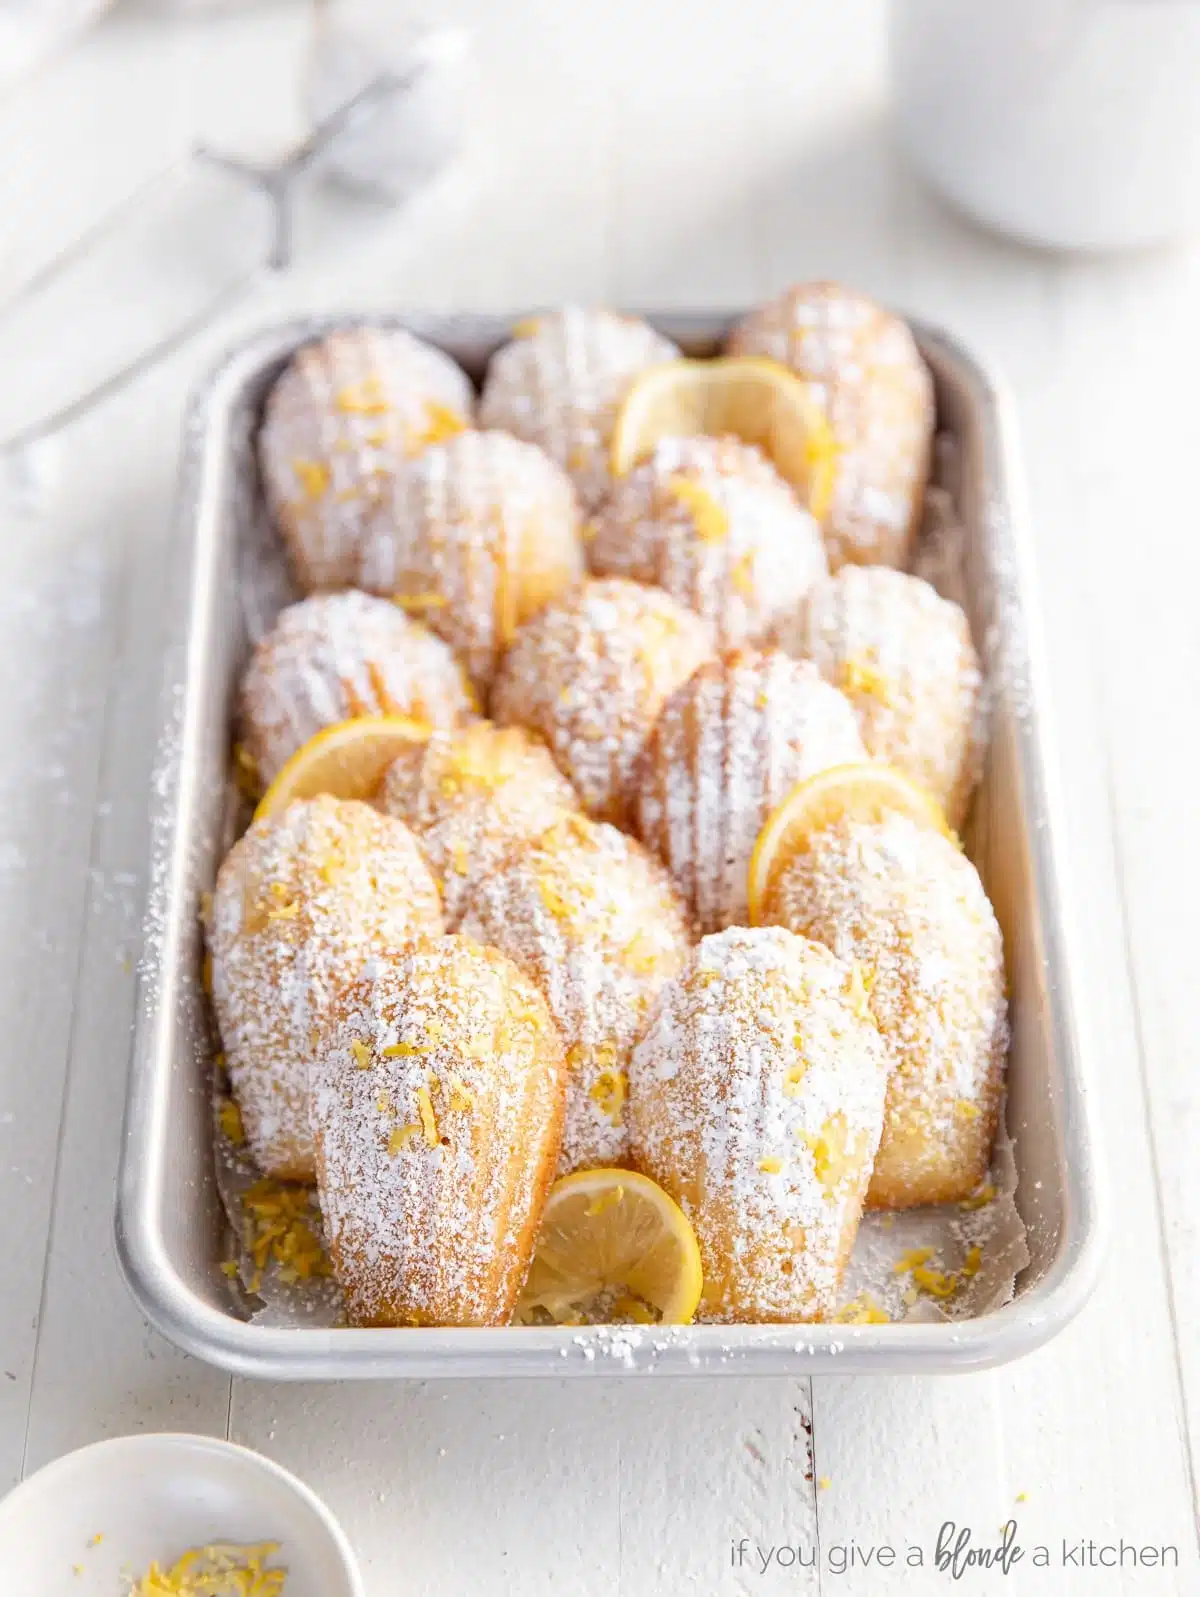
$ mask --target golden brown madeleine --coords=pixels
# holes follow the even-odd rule
[[[983,736],[981,709],[982,677],[966,616],[956,603],[942,598],[923,580],[886,567],[846,566],[830,579],[817,584],[779,632],[779,644],[792,654],[813,660],[824,677],[846,695],[855,709],[864,744],[871,756],[892,765],[926,788],[940,803],[953,827],[962,824],[978,774]]]
[[[712,623],[719,648],[768,639],[777,620],[795,611],[812,584],[828,572],[819,526],[759,449],[732,438],[695,437],[662,439],[651,456],[620,480],[594,519],[587,555],[593,573],[656,584]]]
[[[254,651],[242,681],[238,715],[240,735],[262,785],[266,787],[295,751],[326,726],[359,716],[402,715],[433,726],[453,726],[474,716],[474,699],[458,659],[446,644],[388,601],[356,591],[314,596],[284,609]]]
[[[500,728],[479,720],[457,732],[434,733],[427,742],[405,751],[387,772],[376,802],[379,808],[409,825],[441,889],[448,930],[456,930],[473,885],[496,872],[514,851],[544,833],[565,810],[578,810],[578,798],[543,744],[521,727]]]
[[[609,448],[617,411],[634,378],[649,366],[679,357],[679,349],[639,318],[602,309],[567,308],[532,317],[518,327],[516,336],[492,357],[479,406],[480,425],[505,430],[540,446],[572,477],[585,510],[593,509],[610,489]]]
[[[896,1056],[884,1132],[867,1201],[871,1207],[898,1208],[965,1200],[986,1177],[1001,1102],[1008,1036],[1002,939],[996,919],[973,864],[946,837],[895,813],[877,824],[842,821],[814,834],[781,870],[767,897],[763,918],[821,942],[843,959],[859,961],[873,1016]]]
[[[570,779],[586,812],[596,818],[629,827],[636,767],[663,702],[713,651],[709,625],[658,589],[618,579],[589,582],[550,607],[521,631],[504,661],[495,686],[491,710],[497,722],[523,725],[543,736],[562,772]]]
[[[856,971],[818,946],[778,928],[734,928],[702,939],[682,974],[662,989],[629,1070],[633,1160],[676,1199],[694,1226],[705,1270],[699,1318],[718,1322],[811,1321],[829,1317],[855,1237],[881,1129],[891,1056],[866,1009]]]
[[[698,930],[705,933],[747,921],[747,869],[754,845],[767,816],[798,781],[828,767],[865,758],[849,701],[823,681],[814,667],[777,651],[739,650],[702,666],[665,704],[650,737],[639,773],[636,817],[638,834],[663,859],[691,910]]]
[[[268,394],[258,451],[267,502],[284,539],[297,580],[305,591],[346,587],[355,582],[365,524],[386,479],[429,444],[470,425],[474,397],[467,377],[450,357],[403,330],[361,327],[341,330],[299,350]]]
[[[562,1044],[539,992],[501,953],[452,934],[373,958],[343,994],[319,1042],[313,1068],[313,1118],[320,1196],[334,1272],[344,1290],[349,1320],[356,1326],[490,1326],[507,1324],[530,1260],[542,1209],[558,1160],[566,1088]]]
[[[583,577],[584,565],[578,503],[570,480],[543,451],[506,433],[467,431],[427,451],[390,481],[365,534],[359,580],[367,590],[391,596],[409,613],[422,619],[461,654],[480,698],[485,700],[500,656],[522,624]]]
[[[568,1063],[567,1107],[559,1174],[581,1168],[627,1164],[629,1148],[626,1109],[629,1059],[651,1003],[665,980],[679,971],[691,947],[683,907],[665,871],[638,844],[610,826],[590,822],[578,814],[566,814],[534,844],[512,854],[502,869],[480,876],[463,922],[464,932],[494,946],[513,959],[538,986],[562,1035]]]
[[[836,450],[833,499],[822,525],[832,568],[848,563],[906,565],[918,527],[929,468],[935,413],[932,379],[906,323],[862,295],[834,282],[798,284],[749,314],[735,330],[728,345],[731,353],[765,355],[782,363],[810,384],[830,423]]]
[[[322,797],[293,803],[277,817],[257,821],[229,853],[218,871],[209,931],[213,998],[230,1078],[251,1152],[265,1173],[281,1178],[311,1180],[314,1175],[308,1077],[312,1038],[339,991],[372,952],[418,935],[441,932],[442,920],[437,889],[408,829],[364,804]]]

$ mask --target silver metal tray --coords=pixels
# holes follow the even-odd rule
[[[1048,789],[1049,756],[1039,655],[1030,627],[1032,580],[1007,408],[992,381],[955,341],[932,328],[914,328],[936,381],[940,430],[954,442],[941,468],[965,531],[963,571],[971,624],[1000,682],[991,745],[968,842],[1005,932],[1012,1002],[1008,1118],[1019,1174],[1017,1200],[1032,1252],[1011,1304],[978,1318],[948,1323],[657,1328],[328,1330],[269,1327],[237,1318],[220,1265],[224,1221],[214,1181],[198,904],[218,865],[232,695],[249,644],[239,590],[240,560],[262,516],[252,445],[264,395],[295,348],[356,316],[294,322],[261,334],[227,357],[195,397],[187,422],[159,766],[154,786],[150,901],[129,1085],[116,1217],[118,1251],[129,1286],[145,1314],[172,1342],[226,1369],[272,1379],[852,1372],[945,1372],[983,1367],[1023,1355],[1056,1334],[1084,1303],[1097,1275],[1100,1252],[1096,1157],[1085,1075],[1077,1041],[1054,833],[1059,816]],[[502,317],[392,317],[451,352],[477,380],[511,325]],[[713,353],[732,316],[694,314],[649,317],[691,354]]]

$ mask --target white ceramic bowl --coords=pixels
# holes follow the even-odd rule
[[[248,1543],[279,1541],[278,1562],[289,1570],[284,1597],[364,1597],[355,1557],[336,1519],[315,1494],[291,1474],[257,1453],[210,1437],[182,1434],[143,1434],[101,1442],[60,1458],[30,1477],[0,1503],[0,1567],[4,1597],[112,1597],[126,1589],[121,1577],[144,1575],[151,1561],[167,1562],[191,1547],[221,1541]]]

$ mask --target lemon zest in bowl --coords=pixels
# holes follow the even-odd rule
[[[217,1543],[189,1549],[165,1569],[155,1560],[144,1576],[134,1582],[129,1597],[280,1597],[284,1593],[287,1568],[266,1566],[279,1551],[279,1543],[270,1541],[252,1545]]]

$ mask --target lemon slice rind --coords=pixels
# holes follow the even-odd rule
[[[760,832],[751,857],[748,876],[749,917],[751,925],[761,924],[762,913],[777,874],[794,854],[806,847],[810,837],[845,817],[864,822],[880,821],[886,814],[899,811],[917,824],[940,832],[950,838],[954,836],[937,801],[924,788],[894,768],[881,764],[858,763],[831,767],[799,783],[773,811]]]

